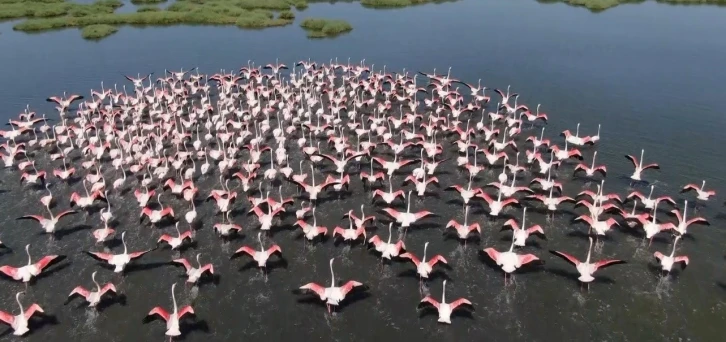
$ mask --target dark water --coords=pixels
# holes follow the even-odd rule
[[[228,256],[242,244],[257,246],[254,220],[241,213],[233,220],[245,227],[245,238],[223,245],[210,228],[220,220],[209,203],[198,208],[204,224],[196,237],[203,260],[212,261],[221,277],[219,285],[207,284],[196,290],[178,285],[177,301],[194,305],[198,321],[206,321],[210,331],[193,330],[184,337],[188,341],[315,339],[349,341],[402,338],[428,340],[494,339],[499,340],[718,340],[726,323],[722,201],[726,180],[721,173],[724,157],[722,60],[726,44],[718,32],[724,32],[723,9],[715,7],[674,7],[651,3],[620,7],[598,14],[558,4],[544,5],[531,1],[470,1],[386,11],[363,10],[358,4],[316,4],[298,15],[347,19],[356,29],[334,40],[306,40],[304,31],[297,26],[256,31],[211,27],[123,28],[114,36],[97,43],[82,40],[77,29],[31,35],[11,31],[12,22],[0,24],[0,65],[4,65],[0,96],[3,120],[15,116],[29,103],[35,111],[53,113],[45,97],[63,92],[87,94],[91,88],[127,84],[122,75],[197,67],[208,73],[239,68],[251,60],[264,65],[278,58],[288,64],[308,58],[321,62],[336,58],[375,64],[376,69],[444,72],[450,66],[455,77],[494,88],[511,84],[523,102],[549,112],[548,137],[581,123],[581,132],[589,136],[602,124],[598,160],[608,166],[607,192],[629,193],[629,182],[620,178],[632,170],[624,155],[646,150],[646,160],[660,163],[662,170],[645,174],[656,183],[656,193],[675,196],[682,207],[681,185],[705,179],[718,196],[698,212],[711,221],[712,227],[691,227],[692,238],[679,243],[679,253],[691,256],[691,266],[675,278],[661,279],[652,269],[654,251],[670,252],[670,240],[657,238],[649,249],[639,237],[615,230],[595,255],[626,259],[631,263],[603,271],[600,275],[612,281],[592,283],[589,294],[581,294],[575,281],[561,274],[574,271],[561,260],[551,258],[546,249],[565,250],[581,258],[587,250],[587,240],[570,233],[586,229],[569,224],[570,216],[560,215],[550,222],[532,212],[527,221],[542,224],[549,239],[528,250],[547,260],[545,266],[514,276],[514,284],[504,287],[501,273],[479,260],[477,251],[484,247],[508,248],[507,233],[498,233],[502,220],[490,221],[478,210],[469,215],[483,225],[482,243],[461,248],[456,240],[443,240],[440,228],[451,218],[463,219],[460,205],[446,203],[454,194],[412,203],[414,209],[426,207],[442,216],[428,221],[434,225],[409,233],[405,244],[418,255],[429,240],[429,254],[440,253],[449,259],[447,298],[468,297],[474,304],[473,317],[455,317],[451,326],[437,325],[435,315],[420,317],[415,307],[420,298],[416,279],[398,275],[413,266],[398,262],[380,272],[377,259],[359,246],[348,249],[328,241],[305,251],[297,232],[281,232],[273,236],[289,263],[286,269],[273,270],[266,282],[255,269],[238,271],[246,259],[228,261]],[[142,341],[164,340],[164,326],[160,321],[142,325],[143,316],[154,306],[170,307],[170,284],[183,272],[170,266],[132,272],[121,280],[79,252],[92,246],[89,231],[80,231],[53,242],[31,222],[15,222],[15,216],[42,212],[37,199],[45,193],[19,187],[15,171],[2,171],[3,188],[0,238],[15,251],[1,256],[0,264],[25,264],[22,247],[29,242],[34,259],[49,252],[69,255],[60,270],[30,287],[23,303],[37,302],[58,319],[59,325],[42,327],[25,340]],[[290,290],[310,281],[329,282],[328,259],[336,256],[336,277],[358,280],[368,285],[370,296],[350,303],[332,318],[318,305],[301,303]],[[63,306],[64,297],[75,285],[89,286],[91,272],[99,270],[98,281],[113,280],[127,297],[126,306],[115,304],[97,315],[73,303]],[[128,196],[111,201],[132,250],[151,247],[160,233],[137,221],[137,204]],[[318,207],[318,222],[330,228],[348,223],[340,219],[344,212],[370,200],[365,194],[338,201],[328,201]],[[25,286],[11,282],[1,282],[0,309],[15,312],[14,294]],[[566,181],[565,194],[573,195],[591,184],[569,179],[572,166],[563,167],[556,175]],[[88,219],[80,214],[62,224],[68,227],[101,224],[96,214]],[[163,248],[143,258],[141,263],[163,262],[176,255]],[[464,184],[466,176],[450,167],[441,185]],[[59,184],[55,196],[64,196],[58,209],[67,207],[68,186]],[[187,209],[169,193],[164,198],[180,214]],[[441,279],[430,281],[431,294],[440,298]],[[204,189],[218,186],[212,178],[197,183]],[[479,184],[494,180],[499,171],[490,171]],[[387,238],[387,231],[379,222],[377,233]],[[353,190],[361,194],[360,182],[354,181]],[[191,260],[196,252],[190,249],[183,254]],[[588,161],[593,149],[585,149]],[[250,205],[240,200],[241,210]],[[295,191],[287,185],[286,195]],[[79,183],[72,190],[83,191]]]

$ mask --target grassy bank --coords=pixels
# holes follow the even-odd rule
[[[454,2],[459,0],[360,0],[361,5],[365,7],[374,8],[399,8],[418,5],[437,3]]]
[[[615,7],[622,4],[634,4],[643,3],[647,0],[537,0],[538,2],[545,3],[563,3],[574,6],[584,7],[594,12],[598,12]],[[653,0],[657,2],[669,4],[690,5],[726,5],[726,0]],[[383,1],[399,1],[397,0],[380,0]],[[379,0],[370,0],[374,2]]]
[[[117,27],[109,25],[100,24],[98,25],[91,25],[83,27],[81,31],[82,36],[84,39],[95,40],[99,40],[115,33],[119,30]]]
[[[307,8],[307,0],[178,0],[165,9],[147,5],[139,7],[136,13],[115,13],[115,10],[123,5],[119,0],[100,0],[92,4],[79,4],[61,0],[0,0],[0,19],[8,19],[27,18],[27,20],[14,26],[14,30],[26,32],[39,32],[58,29],[95,27],[87,30],[82,30],[84,38],[99,39],[112,34],[110,27],[116,28],[121,25],[148,26],[162,26],[186,24],[199,25],[235,25],[242,28],[260,28],[290,25],[296,16],[291,10]],[[155,4],[166,2],[166,0],[130,0],[135,4]],[[102,32],[111,32],[103,36]]]
[[[353,28],[348,22],[341,20],[336,20],[317,18],[307,18],[301,22],[300,26],[308,32],[308,38],[315,38],[334,37],[343,33],[351,31]]]

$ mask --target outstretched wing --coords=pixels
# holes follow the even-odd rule
[[[575,266],[576,266],[581,263],[578,259],[566,253],[558,251],[552,250],[550,250],[550,253],[562,258],[570,263]]]

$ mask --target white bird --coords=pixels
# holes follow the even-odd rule
[[[445,299],[446,280],[443,281],[442,299],[440,303],[430,296],[427,296],[420,301],[420,303],[428,303],[432,305],[437,309],[438,313],[438,322],[442,323],[451,324],[451,313],[455,310],[460,306],[465,304],[471,306],[472,304],[468,299],[464,298],[460,298],[450,303],[446,303]]]
[[[35,314],[44,312],[42,308],[37,304],[33,304],[25,311],[21,302],[20,301],[20,295],[24,292],[18,292],[16,295],[16,300],[18,304],[20,309],[20,313],[14,316],[11,314],[0,310],[0,320],[9,325],[13,330],[13,335],[17,336],[21,336],[26,334],[29,330],[28,322],[31,317]]]
[[[95,270],[92,274],[92,280],[96,287],[96,291],[90,291],[81,286],[78,286],[72,290],[73,291],[69,294],[69,298],[77,294],[85,298],[85,300],[89,303],[88,307],[96,307],[100,302],[103,295],[109,291],[116,293],[117,291],[113,283],[108,283],[102,287],[100,285],[95,278],[97,272]]]

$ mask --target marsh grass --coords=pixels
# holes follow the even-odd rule
[[[301,22],[300,26],[308,32],[308,38],[315,38],[334,37],[343,33],[351,31],[353,28],[349,23],[343,20],[336,20],[317,18],[307,18]]]
[[[161,11],[161,9],[153,5],[143,5],[145,6],[140,6],[137,8],[137,12],[141,13],[146,12],[157,12]]]
[[[564,3],[572,6],[583,7],[595,12],[600,12],[617,6],[623,4],[636,4],[645,2],[647,0],[536,0],[541,3]],[[723,6],[726,5],[726,0],[655,0],[656,2],[677,5],[719,5]],[[369,0],[361,0],[365,2]],[[381,0],[385,2],[389,0]]]
[[[93,40],[99,40],[106,37],[111,35],[117,32],[118,28],[114,26],[102,24],[95,25],[91,25],[83,27],[81,31],[81,34],[84,39]]]
[[[291,11],[290,10],[286,10],[281,12],[280,13],[279,18],[281,19],[292,20],[295,18],[295,14]]]
[[[135,5],[154,4],[158,4],[166,2],[168,0],[130,0],[131,3]]]
[[[436,3],[454,2],[458,0],[360,0],[361,5],[365,7],[376,8],[399,8],[411,6],[427,4]]]

